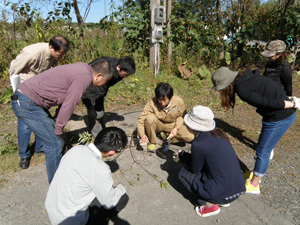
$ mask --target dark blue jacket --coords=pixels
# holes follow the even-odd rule
[[[216,200],[225,198],[245,191],[245,183],[238,160],[238,159],[230,142],[224,139],[215,137],[209,132],[200,132],[192,144],[191,154],[185,153],[180,157],[180,161],[183,163],[184,167],[192,173],[197,174],[193,182],[193,189],[198,192],[200,196],[206,199]]]

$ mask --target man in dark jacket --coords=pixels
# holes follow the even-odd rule
[[[105,128],[105,124],[103,119],[104,111],[104,104],[105,98],[110,87],[114,85],[123,79],[135,73],[136,69],[134,60],[131,57],[127,56],[120,59],[111,57],[104,57],[100,58],[109,61],[112,73],[113,71],[113,76],[106,84],[99,87],[95,87],[91,84],[82,97],[82,100],[87,109],[88,118],[88,122],[87,126],[90,133],[98,133],[99,131],[92,132],[93,129],[98,121],[95,119],[99,119],[103,130]]]

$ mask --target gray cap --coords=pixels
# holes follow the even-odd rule
[[[223,89],[230,85],[234,80],[238,73],[237,71],[232,71],[226,67],[221,67],[215,71],[212,75],[211,79],[214,86],[211,89],[211,90],[216,91],[222,90]]]
[[[275,55],[276,54],[281,52],[285,52],[286,48],[286,44],[283,41],[279,40],[276,40],[272,41],[267,45],[266,50],[261,53],[264,56],[268,58],[269,58]]]

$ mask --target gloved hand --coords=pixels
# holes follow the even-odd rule
[[[102,111],[96,111],[97,116],[96,119],[99,119],[103,117],[104,113],[103,109]]]
[[[56,136],[61,142],[62,144],[61,147],[63,151],[65,147],[67,142],[67,135],[65,133],[61,133],[63,134],[57,135]]]
[[[296,96],[292,96],[288,97],[291,101],[294,101],[298,99]]]
[[[300,110],[300,99],[296,99],[295,101],[294,99],[295,104],[295,108],[299,110]]]

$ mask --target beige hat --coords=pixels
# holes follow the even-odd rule
[[[276,40],[272,41],[267,45],[266,50],[261,53],[264,56],[268,58],[269,58],[275,55],[276,54],[281,52],[285,52],[286,48],[286,44],[283,41],[279,40]]]
[[[211,90],[216,91],[222,90],[231,84],[235,78],[238,74],[239,73],[235,71],[231,71],[229,68],[225,67],[221,67],[215,71],[212,75],[211,79],[214,86],[211,89]]]
[[[190,128],[197,131],[210,131],[214,129],[215,127],[214,115],[212,111],[209,107],[205,107],[200,105],[193,108],[190,113],[185,115],[184,120],[185,124]]]

